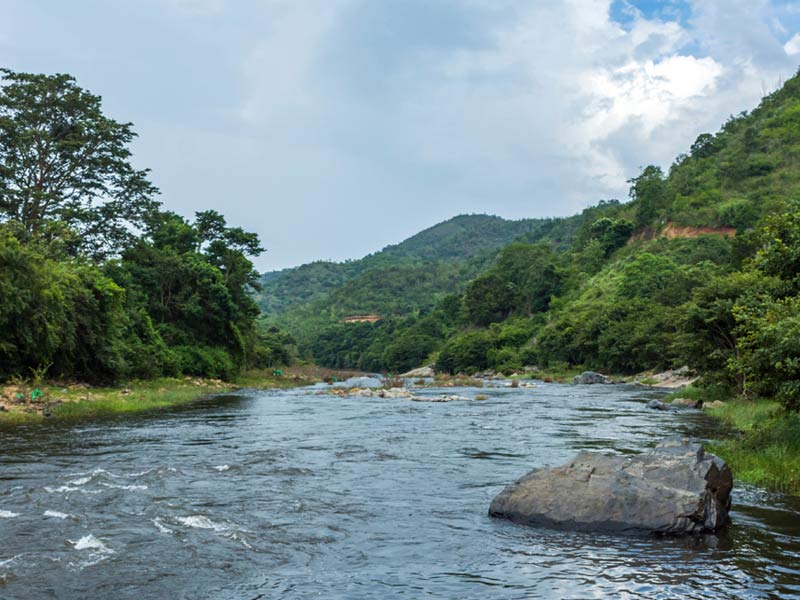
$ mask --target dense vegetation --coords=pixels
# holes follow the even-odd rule
[[[794,77],[751,112],[731,117],[717,134],[703,134],[666,171],[650,165],[631,181],[629,202],[605,201],[572,218],[536,222],[512,243],[479,264],[469,282],[458,285],[469,269],[454,275],[425,255],[410,266],[374,268],[368,275],[387,292],[385,299],[361,292],[371,287],[355,285],[356,279],[334,286],[314,302],[290,311],[289,325],[302,332],[303,318],[314,319],[314,335],[301,337],[304,350],[325,366],[394,371],[433,362],[440,371],[455,373],[491,369],[509,373],[528,367],[585,367],[625,374],[686,364],[705,374],[705,380],[746,396],[775,395],[790,409],[800,408],[800,89],[800,78]],[[346,313],[375,312],[387,317],[377,323],[344,324],[337,321]],[[417,273],[421,294],[407,293],[406,273]],[[444,283],[437,294],[425,286],[428,272]]]
[[[3,85],[0,89],[0,379],[51,376],[98,382],[123,378],[189,374],[228,378],[244,367],[285,362],[292,341],[278,331],[257,329],[258,308],[251,296],[259,277],[249,259],[263,251],[256,235],[228,225],[222,215],[212,211],[198,212],[193,222],[161,209],[147,171],[131,167],[129,145],[135,136],[130,124],[115,121],[102,114],[100,98],[79,87],[70,75],[35,75],[2,70]]]

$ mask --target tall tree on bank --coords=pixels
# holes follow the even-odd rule
[[[49,239],[58,236],[72,254],[84,253],[100,258],[116,253],[129,242],[133,234],[131,225],[139,223],[160,205],[154,198],[158,191],[147,179],[148,170],[137,170],[130,163],[131,153],[128,146],[136,136],[130,123],[120,123],[105,116],[101,110],[101,98],[79,87],[72,76],[19,73],[0,68],[3,84],[0,88],[0,220],[12,223],[24,239]]]

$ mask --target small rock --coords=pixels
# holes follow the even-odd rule
[[[696,409],[702,407],[702,401],[689,398],[684,398],[680,397],[672,400],[671,405],[683,407]]]
[[[347,395],[351,396],[360,397],[372,397],[374,394],[372,389],[366,388],[354,388],[347,391]]]
[[[647,385],[653,387],[659,387],[673,389],[681,389],[691,384],[699,378],[692,373],[688,366],[683,367],[654,374],[642,374],[634,378],[633,382],[642,385]]]
[[[648,402],[646,406],[649,409],[665,411],[676,411],[680,408],[664,402],[654,399]]]
[[[462,396],[446,394],[441,394],[443,395],[427,397],[429,396],[411,396],[410,399],[416,402],[440,402],[461,401],[465,401],[470,399]]]
[[[578,375],[573,378],[573,384],[589,385],[594,384],[611,384],[612,380],[603,374],[591,371],[586,371]]]
[[[719,400],[715,400],[715,401],[707,403],[703,403],[702,408],[705,409],[718,409],[723,407],[727,405],[726,404],[725,402]]]
[[[412,393],[408,390],[404,388],[392,388],[388,389],[377,391],[377,396],[384,398],[407,398],[412,397]]]

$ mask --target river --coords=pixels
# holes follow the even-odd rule
[[[534,388],[459,388],[458,394],[489,396],[484,402],[416,403],[405,399],[347,398],[318,394],[319,387],[218,396],[172,411],[79,424],[49,422],[0,432],[0,599],[82,598],[203,598],[226,599],[287,598],[784,598],[800,595],[800,503],[794,499],[739,485],[734,492],[733,524],[722,535],[679,539],[562,532],[521,526],[486,516],[489,502],[504,486],[534,467],[561,464],[582,448],[618,454],[644,451],[665,435],[713,436],[708,420],[698,411],[673,414],[647,410],[644,403],[659,394],[629,386],[573,386],[543,383]]]

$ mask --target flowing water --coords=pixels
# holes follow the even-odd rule
[[[697,411],[669,415],[644,408],[654,393],[626,386],[573,386],[542,384],[535,388],[461,388],[458,394],[489,396],[484,402],[416,403],[404,399],[348,398],[317,394],[317,388],[220,396],[174,411],[85,424],[50,423],[0,432],[0,598],[456,598],[784,598],[800,595],[800,503],[792,499],[741,486],[734,493],[733,525],[720,537],[677,539],[562,532],[521,526],[486,516],[490,500],[506,485],[534,467],[564,463],[580,448],[615,453],[639,453],[667,434],[709,435],[707,420]]]

